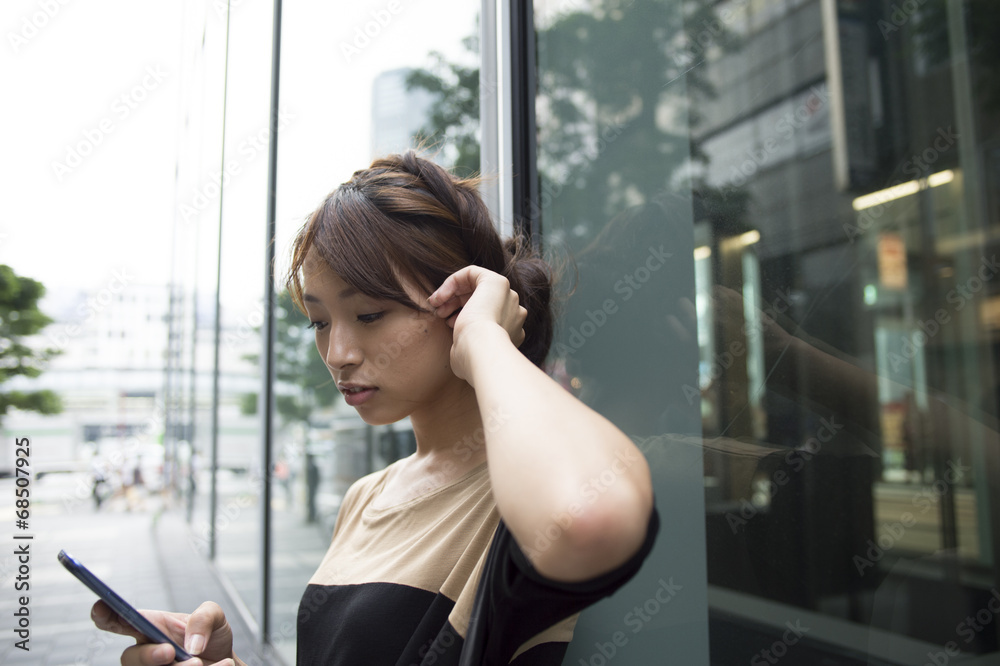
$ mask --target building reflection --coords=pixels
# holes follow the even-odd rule
[[[673,109],[688,103],[692,160],[675,168],[634,153],[663,183],[656,195],[631,182],[609,148],[587,163],[586,184],[616,182],[639,205],[621,206],[609,195],[589,210],[625,211],[571,227],[572,204],[557,200],[541,215],[555,247],[568,247],[580,270],[557,349],[566,384],[642,441],[664,470],[677,447],[703,447],[712,659],[747,658],[746,646],[731,638],[758,622],[767,603],[777,602],[932,644],[956,642],[956,624],[988,605],[1000,581],[997,565],[999,493],[989,482],[1000,472],[997,426],[998,260],[994,257],[998,212],[996,83],[988,74],[995,59],[982,28],[1000,17],[989,2],[929,3],[909,14],[889,2],[776,1],[718,3],[686,28],[689,48],[673,58],[689,68],[686,98],[656,97],[655,104]],[[695,249],[641,280],[626,302],[616,280],[639,275],[651,247]],[[592,142],[603,126],[625,127],[617,141],[626,144],[643,131],[640,117],[609,111],[592,123]],[[973,654],[998,651],[995,622],[956,643]],[[833,652],[857,648],[848,629],[823,636]],[[700,432],[684,418],[688,404],[700,408]],[[676,351],[697,347],[697,371]],[[657,3],[633,3],[625,12],[646,12]],[[540,126],[561,123],[557,114],[541,115]],[[691,191],[676,185],[679,171],[691,180]],[[678,389],[674,378],[698,376]],[[542,89],[553,105],[559,90]]]

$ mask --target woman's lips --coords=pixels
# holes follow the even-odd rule
[[[358,406],[364,403],[370,399],[378,389],[374,387],[354,387],[344,390],[345,403],[346,401],[349,406]]]

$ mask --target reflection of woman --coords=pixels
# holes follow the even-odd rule
[[[517,242],[502,243],[471,180],[456,180],[439,167],[410,154],[375,161],[328,197],[296,238],[289,287],[313,322],[317,346],[346,401],[370,424],[388,424],[409,416],[417,442],[417,453],[357,482],[345,496],[330,549],[301,599],[298,618],[298,660],[304,664],[552,664],[562,660],[577,611],[614,591],[635,573],[652,545],[657,525],[648,468],[639,451],[615,426],[564,391],[537,367],[545,359],[551,337],[548,268]],[[148,615],[208,663],[227,663],[233,656],[231,632],[220,607],[207,602],[191,615],[155,612]],[[123,653],[123,664],[169,664],[173,653],[167,646],[137,645]],[[94,610],[98,625],[110,629],[114,619],[100,601]]]

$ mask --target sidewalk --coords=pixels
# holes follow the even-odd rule
[[[233,628],[237,653],[249,663],[268,664],[278,662],[259,653],[249,630],[241,621],[239,614],[228,605],[228,598],[207,560],[193,548],[182,509],[164,509],[159,498],[149,497],[144,508],[126,512],[124,502],[116,501],[96,512],[90,497],[81,497],[79,479],[63,475],[32,479],[29,529],[21,531],[15,527],[14,480],[0,478],[0,581],[0,663],[15,666],[74,666],[118,664],[121,652],[135,641],[96,630],[88,615],[96,596],[68,573],[56,559],[61,548],[72,554],[136,607],[191,611],[208,598],[222,605]],[[16,616],[21,596],[28,596],[29,628],[28,652],[17,648]],[[30,553],[28,591],[15,590],[20,566],[14,550],[27,543]],[[13,535],[34,535],[32,540],[14,540]]]

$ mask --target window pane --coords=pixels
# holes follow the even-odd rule
[[[661,663],[668,652],[676,663],[708,664],[701,431],[697,400],[681,389],[697,385],[698,334],[694,309],[696,274],[705,277],[704,262],[695,263],[692,198],[685,174],[690,161],[687,100],[693,84],[682,76],[687,64],[676,62],[667,49],[679,41],[682,3],[536,1],[538,162],[541,224],[545,249],[559,263],[566,263],[562,312],[549,360],[551,373],[572,392],[636,440],[650,461],[662,524],[658,543],[640,573],[613,597],[583,612],[564,664],[599,664],[612,659],[632,664]],[[598,482],[588,493],[605,492],[607,487]]]
[[[478,3],[447,2],[436,5],[433,13],[402,3],[369,2],[347,3],[284,2],[280,105],[285,123],[281,129],[279,153],[277,251],[279,271],[287,269],[290,248],[296,232],[328,193],[378,156],[425,144],[439,163],[469,172],[479,169]],[[279,272],[276,409],[272,514],[272,641],[289,663],[295,662],[295,620],[301,595],[326,551],[343,494],[352,482],[416,450],[412,430],[406,422],[375,428],[366,425],[342,399],[316,349],[307,318],[294,307],[284,289],[284,274]]]
[[[597,0],[591,3],[535,2],[538,43],[538,156],[543,230],[549,250],[570,252],[579,266],[579,284],[567,307],[555,367],[571,388],[646,445],[655,472],[661,514],[704,512],[704,530],[665,531],[671,543],[646,567],[677,575],[678,548],[703,537],[707,552],[709,644],[712,663],[737,663],[796,654],[801,663],[916,663],[998,652],[996,613],[1000,572],[997,566],[1000,457],[996,433],[998,325],[995,247],[1000,210],[995,32],[1000,24],[1000,8],[987,0],[867,3],[836,0],[687,2]],[[646,633],[695,642],[683,619],[667,611],[649,619],[661,632],[639,632],[620,652],[641,664]],[[702,477],[704,507],[687,496],[667,499],[659,489],[685,481],[687,472]],[[679,441],[702,450],[696,473],[674,453]],[[630,587],[629,608],[651,596],[653,589]],[[699,410],[700,423],[692,429],[688,406]],[[680,583],[698,590],[694,571]]]
[[[216,522],[218,569],[227,576],[256,621],[261,623],[260,610],[262,568],[260,555],[263,538],[260,517],[260,488],[263,475],[261,449],[261,328],[265,322],[263,301],[268,145],[272,11],[266,3],[232,3],[229,19],[228,85],[226,94],[224,192],[222,213],[220,383]]]

